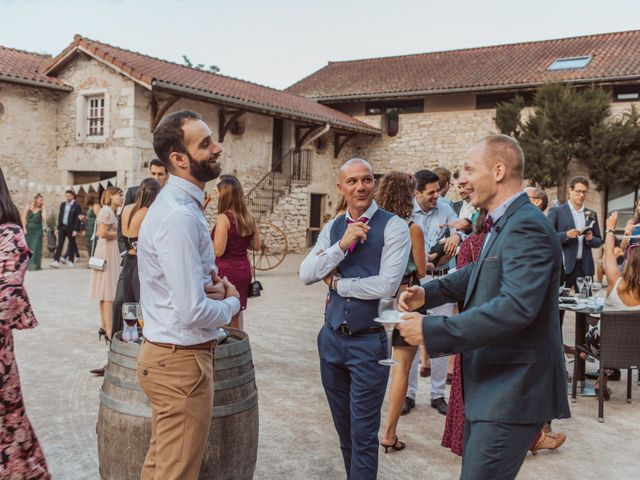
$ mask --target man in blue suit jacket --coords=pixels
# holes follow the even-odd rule
[[[596,213],[592,210],[585,208],[584,204],[589,188],[589,180],[583,177],[575,177],[570,180],[569,201],[550,210],[548,217],[555,229],[562,245],[566,276],[565,285],[569,288],[574,288],[577,278],[587,275],[593,276],[595,272],[592,249],[599,248],[602,244],[602,240]],[[581,234],[589,225],[592,229]]]
[[[522,188],[524,156],[517,142],[509,136],[492,135],[475,144],[467,153],[460,182],[472,188],[471,204],[489,210],[486,239],[478,261],[448,276],[408,290],[400,296],[400,306],[407,311],[433,307],[446,303],[464,301],[464,312],[451,317],[408,313],[398,328],[409,344],[425,344],[430,356],[461,352],[465,409],[464,444],[461,479],[514,479],[518,472],[532,441],[548,419],[569,417],[564,362],[558,322],[558,290],[561,268],[561,246],[552,226],[539,209],[530,203]]]

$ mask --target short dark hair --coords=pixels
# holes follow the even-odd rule
[[[165,169],[165,173],[167,171],[167,167],[159,159],[155,158],[150,161],[149,169],[152,166],[160,167]]]
[[[201,115],[193,111],[184,109],[173,113],[164,118],[156,128],[153,135],[153,148],[158,158],[168,172],[172,171],[172,166],[170,160],[170,154],[173,152],[185,153],[186,149],[184,142],[184,133],[182,128],[186,120],[202,120]]]
[[[446,168],[441,166],[436,166],[433,171],[438,177],[439,181],[439,187],[442,188],[448,183],[449,185],[451,182],[451,171]]]
[[[65,191],[65,194],[71,194],[73,197],[74,198],[76,197],[76,193],[73,190],[69,189]]]
[[[416,172],[415,176],[416,184],[416,190],[420,192],[424,191],[426,185],[430,184],[435,182],[439,184],[439,177],[433,172],[427,169]]]
[[[572,178],[571,179],[569,183],[570,189],[573,190],[578,183],[582,184],[589,188],[590,184],[588,179],[586,177],[580,176],[576,176]]]

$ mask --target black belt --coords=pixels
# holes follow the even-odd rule
[[[339,328],[334,330],[339,333],[349,336],[359,334],[357,335],[364,334],[374,334],[379,333],[384,331],[384,327],[382,325],[378,325],[364,328],[359,330],[355,332],[351,331],[351,330],[347,324],[341,324]],[[329,323],[330,329],[331,327]]]
[[[449,270],[448,268],[446,269],[444,269],[432,271],[427,271],[427,273],[425,274],[432,276],[443,276],[448,274]]]

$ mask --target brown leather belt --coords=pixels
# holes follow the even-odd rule
[[[217,340],[213,340],[198,344],[192,345],[178,345],[167,343],[149,341],[146,337],[144,341],[158,347],[167,348],[174,350],[180,350],[184,349],[189,350],[214,350],[217,344]]]

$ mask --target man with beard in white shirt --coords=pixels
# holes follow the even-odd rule
[[[211,131],[196,112],[185,110],[168,115],[155,130],[153,142],[155,152],[170,174],[169,179],[149,209],[139,233],[138,251],[141,303],[144,321],[144,341],[139,352],[137,377],[152,406],[152,433],[149,450],[142,469],[141,480],[197,480],[211,421],[211,410],[213,402],[213,351],[216,345],[218,327],[228,324],[240,308],[239,295],[232,283],[218,278],[207,221],[204,215],[204,188],[207,181],[215,179],[220,173],[219,158],[223,150],[212,138]]]

